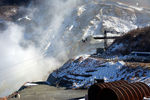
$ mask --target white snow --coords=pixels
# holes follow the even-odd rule
[[[35,83],[26,82],[28,83],[24,84],[24,86],[35,86],[39,84],[33,84]]]
[[[71,31],[73,27],[73,25],[71,25],[69,29],[69,31]]]
[[[143,100],[150,100],[150,96],[149,98],[145,97],[144,96]]]
[[[83,99],[78,99],[81,100],[85,100],[85,98],[81,98]]]
[[[18,19],[18,21],[20,21],[24,19],[31,21],[32,20],[29,16],[25,16],[23,17]]]
[[[132,6],[130,5],[129,7],[133,8],[139,11],[142,11],[144,9],[142,7]]]
[[[112,30],[118,32],[127,32],[138,27],[143,27],[149,25],[150,21],[150,13],[142,8],[134,6],[126,5],[122,3],[96,2],[91,2],[91,0],[83,0],[87,3],[80,4],[75,6],[74,2],[62,4],[59,9],[59,5],[54,8],[54,12],[52,7],[52,14],[51,9],[46,9],[50,7],[50,6],[41,9],[41,16],[33,16],[33,19],[28,16],[24,16],[23,18],[19,18],[18,21],[24,20],[33,21],[34,19],[35,25],[33,35],[31,31],[28,36],[32,37],[31,41],[37,41],[39,45],[39,46],[43,51],[46,55],[51,55],[60,58],[59,60],[75,57],[82,54],[89,54],[93,53],[95,49],[103,46],[102,41],[95,42],[90,38],[94,35],[103,35],[103,30]],[[123,62],[105,62],[92,58],[85,57],[77,63],[71,61],[63,66],[64,70],[62,70],[59,74],[53,73],[54,76],[62,77],[66,75],[68,77],[73,79],[71,81],[75,82],[75,87],[82,86],[88,86],[92,83],[95,78],[103,78],[107,81],[121,80],[119,79],[124,78],[127,80],[131,79],[135,81],[136,80],[147,82],[147,84],[150,84],[146,79],[149,79],[150,73],[149,71],[146,73],[147,77],[141,78],[143,74],[143,70],[140,70],[139,75],[140,77],[131,78],[138,70],[129,71],[125,71],[131,69],[125,67]],[[120,45],[116,45],[115,49],[123,47],[121,44]],[[63,47],[65,52],[62,58],[62,51]],[[88,38],[88,41],[82,42],[82,39],[85,39]],[[87,78],[81,75],[92,75]],[[78,74],[78,76],[71,75],[73,74]],[[77,82],[75,79],[82,80]],[[61,39],[60,43],[57,39]],[[11,11],[15,13],[15,10]],[[61,43],[64,46],[60,46]],[[58,46],[60,48],[54,48]],[[38,41],[39,38],[40,36],[40,41]],[[51,51],[54,52],[55,53],[51,53]],[[31,85],[30,83],[26,85]],[[42,12],[43,10],[46,12]]]
[[[84,5],[78,8],[78,10],[77,15],[80,16],[86,9],[84,7]]]
[[[103,41],[98,41],[91,43],[91,41],[87,41],[83,43],[82,40],[87,38],[90,36],[100,35],[103,36],[103,31],[106,30],[112,30],[114,33],[109,33],[109,36],[118,36],[123,34],[131,30],[139,27],[143,27],[149,25],[150,21],[150,14],[148,11],[144,10],[140,10],[140,7],[132,6],[123,3],[117,2],[119,3],[113,2],[115,3],[109,2],[91,2],[90,0],[80,5],[72,11],[71,15],[65,18],[63,26],[62,25],[63,29],[61,32],[63,37],[72,37],[71,40],[66,38],[64,40],[66,41],[64,41],[67,46],[66,49],[72,54],[68,54],[69,56],[70,57],[79,55],[84,54],[91,54],[95,48],[99,48],[103,46]],[[117,32],[119,32],[119,34],[115,34],[116,31]],[[108,41],[110,42],[110,43],[114,41],[112,40]]]
[[[123,79],[131,82],[140,81],[145,83],[149,85],[150,85],[150,70],[141,68],[141,67],[134,68],[130,68],[126,66],[125,62],[123,61],[113,62],[115,61],[105,62],[105,61],[94,58],[89,57],[85,59],[82,59],[79,63],[78,61],[80,60],[76,59],[73,61],[66,63],[60,70],[59,68],[59,73],[56,74],[55,71],[52,75],[56,77],[59,77],[65,79],[64,76],[66,76],[70,79],[66,79],[73,82],[73,87],[76,88],[83,87],[87,87],[94,83],[94,79],[103,79],[106,81],[104,82],[109,82]],[[85,76],[88,75],[90,76]]]

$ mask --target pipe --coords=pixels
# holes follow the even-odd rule
[[[110,87],[103,89],[103,90],[99,96],[100,99],[98,100],[143,100],[144,97],[146,97],[150,96],[150,87],[147,85],[141,82],[135,82],[137,83],[125,84],[120,86]]]
[[[105,83],[98,83],[91,86],[88,91],[88,100],[100,100],[99,98],[99,94],[100,95],[102,90],[105,88],[111,87],[114,86],[119,86],[124,84],[128,84],[128,82],[123,80],[118,81]]]

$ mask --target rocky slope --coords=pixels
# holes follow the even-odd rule
[[[74,54],[79,55],[76,53],[82,53],[80,54],[88,53],[95,48],[103,46],[100,43],[103,41],[96,42],[95,43],[91,36],[98,35],[103,35],[103,31],[106,30],[111,31],[113,32],[109,34],[112,35],[116,32],[123,33],[118,35],[123,35],[127,32],[135,28],[149,26],[150,19],[149,18],[150,14],[148,9],[140,7],[127,4],[129,3],[115,2],[107,2],[109,1],[99,2],[93,1],[80,6],[71,13],[73,14],[69,16],[69,18],[64,21],[63,32],[64,32],[63,36],[67,37],[73,33],[76,33],[75,37],[72,38],[73,43],[76,43],[76,45],[72,44],[68,46],[68,47],[69,51],[74,52],[72,55]],[[149,84],[149,69],[144,69],[150,66],[148,65],[144,66],[144,68],[138,67],[139,65],[136,66],[136,68],[132,68],[130,63],[128,67],[125,62],[119,61],[116,62],[112,61],[106,61],[102,59],[99,60],[94,58],[87,58],[83,59],[82,56],[80,59],[70,60],[59,69],[51,74],[48,80],[49,82],[53,78],[55,84],[59,84],[63,86],[65,85],[71,87],[88,87],[93,82],[94,78],[97,78],[104,79],[107,81],[113,81],[123,79],[130,81],[143,81]],[[135,31],[133,31],[129,32],[129,34],[124,36],[125,38],[121,38],[115,41],[108,49],[104,54],[106,55],[104,56],[112,55],[110,54],[119,56],[119,53],[122,53],[121,49],[122,50],[127,54],[133,50],[131,49],[137,49],[136,40],[142,35],[138,35],[141,32],[143,32],[142,29],[138,29],[141,31],[135,33]],[[146,43],[146,41],[142,42],[143,39],[147,37],[143,35],[143,37],[141,37],[141,41],[137,41],[139,44],[138,49],[142,43]],[[133,33],[138,34],[136,35],[131,35],[134,36],[130,38],[130,33]],[[130,39],[134,41],[133,46],[128,46],[132,44],[130,40]],[[122,45],[122,44],[124,40],[126,46]],[[85,44],[84,42],[83,44],[82,40],[86,40]],[[148,29],[145,33],[146,36],[146,32],[147,34],[149,30]],[[144,45],[142,46],[145,48],[148,46]],[[130,51],[125,51],[125,50],[129,50]],[[65,43],[68,45],[67,42]],[[118,54],[114,53],[117,52]]]
[[[150,52],[150,46],[149,48],[150,42],[149,37],[150,39],[150,27],[146,27],[144,28],[139,28],[131,31],[117,39],[112,43],[108,49],[104,54],[109,55],[127,55],[131,53],[133,51],[148,52]]]
[[[61,51],[55,49],[62,49],[62,50],[68,58],[71,58],[78,55],[83,54],[90,54],[94,52],[95,52],[95,48],[102,47],[103,47],[103,41],[95,41],[92,37],[95,35],[103,35],[103,31],[105,30],[109,30],[113,32],[115,32],[108,35],[122,35],[120,34],[113,34],[116,33],[116,32],[124,34],[124,33],[136,28],[141,27],[149,26],[150,20],[150,14],[149,9],[147,9],[141,6],[132,6],[128,3],[123,3],[118,0],[117,2],[113,2],[113,0],[109,1],[101,0],[84,0],[80,2],[76,1],[72,1],[77,4],[72,7],[70,7],[66,2],[66,6],[71,8],[69,9],[71,10],[66,9],[66,7],[62,7],[61,9],[53,7],[53,3],[51,4],[45,2],[45,0],[43,2],[40,6],[41,8],[36,11],[32,14],[27,15],[27,17],[25,17],[21,20],[18,21],[21,22],[25,20],[25,25],[27,29],[26,36],[26,37],[30,37],[28,39],[38,45],[45,54],[46,55],[52,55],[56,57],[58,56],[58,52],[60,52]],[[59,16],[56,14],[50,9],[47,7],[51,7],[56,10],[57,13],[59,13]],[[43,33],[38,33],[39,37],[41,37],[39,42],[37,35],[36,36],[37,31]],[[59,46],[55,43],[59,40]],[[63,46],[60,46],[61,42]],[[41,27],[41,25],[43,26],[45,27]]]
[[[24,5],[24,6],[28,4],[30,4],[28,3],[34,0],[0,0],[0,5],[19,5],[17,6]]]
[[[53,84],[55,85],[67,87],[72,88],[87,88],[92,84],[93,84],[95,79],[104,79],[105,82],[109,82],[123,79],[128,81],[131,82],[139,81],[144,82],[150,86],[150,66],[148,65],[146,65],[142,67],[139,64],[131,66],[131,64],[121,61],[109,60],[97,58],[89,57],[81,57],[79,58],[70,60],[66,63],[59,69],[55,71],[49,76],[48,81]]]
[[[104,42],[102,41],[94,41],[92,38],[93,35],[103,35],[103,31],[106,30],[114,32],[114,33],[110,34],[111,35],[116,35],[115,32],[122,33],[121,35],[133,29],[135,29],[139,27],[142,27],[149,26],[150,20],[150,15],[149,10],[143,9],[145,8],[135,6],[131,6],[125,3],[126,4],[119,2],[109,2],[104,1],[102,2],[90,1],[87,3],[85,3],[77,7],[77,9],[74,9],[71,15],[64,20],[64,23],[62,27],[61,27],[63,38],[65,41],[66,46],[67,44],[67,49],[69,50],[71,57],[77,55],[85,53],[86,54],[90,52],[91,53],[94,48],[101,47],[104,45],[100,43]],[[82,40],[86,40],[87,41],[83,43]],[[72,37],[72,39],[67,38],[65,37]],[[72,44],[69,43],[72,42]]]
[[[0,76],[1,81],[0,86],[3,89],[0,89],[0,95],[6,95],[18,89],[24,82],[29,81],[42,80],[46,78],[44,77],[54,69],[58,68],[63,63],[70,58],[81,55],[86,54],[90,54],[95,52],[95,48],[102,47],[103,45],[102,41],[95,41],[92,37],[95,35],[103,35],[103,30],[110,30],[114,33],[110,33],[110,35],[121,35],[119,34],[113,34],[116,32],[123,33],[135,28],[140,27],[149,26],[150,20],[150,13],[149,9],[141,6],[129,5],[131,4],[118,1],[112,2],[115,0],[70,0],[37,0],[40,2],[38,6],[31,5],[24,7],[19,7],[15,5],[15,1],[17,1],[19,6],[22,0],[8,0],[13,2],[11,10],[8,6],[8,11],[0,14],[1,22],[8,24],[5,31],[1,30],[4,34],[5,39],[1,38],[1,53],[3,55],[0,59],[4,59],[5,57],[5,62],[1,60],[0,64],[4,64],[0,66],[1,71]],[[85,76],[88,82],[91,75],[86,73]],[[72,69],[69,69],[73,67],[77,68],[77,66],[68,65],[71,67],[68,69],[68,73]],[[95,75],[97,71],[93,71],[93,75]],[[89,58],[91,62],[95,60]],[[103,64],[105,65],[109,64],[109,62]],[[77,77],[76,73],[72,74]],[[6,10],[6,8],[1,11],[2,12]],[[5,77],[4,73],[8,73]],[[119,62],[115,64],[121,64]],[[5,34],[10,34],[6,36]],[[79,73],[81,70],[79,68]],[[74,63],[74,61],[70,63]],[[91,63],[87,61],[87,63]],[[16,63],[18,64],[16,67]],[[7,68],[5,67],[7,64]],[[112,61],[110,65],[111,66]],[[108,66],[107,66],[106,71]]]

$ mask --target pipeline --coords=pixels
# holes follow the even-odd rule
[[[120,86],[116,86],[105,88],[103,90],[99,96],[99,100],[143,100],[144,97],[146,97],[150,96],[150,87],[147,85],[141,82],[135,82],[137,83],[125,84],[124,84]]]
[[[124,84],[130,84],[126,81],[122,80],[118,81],[105,83],[97,83],[91,86],[88,91],[88,100],[100,100],[100,95],[103,89],[106,88],[116,86],[120,86]],[[106,100],[106,99],[105,98],[105,100]],[[110,98],[110,100],[111,100],[111,99]]]

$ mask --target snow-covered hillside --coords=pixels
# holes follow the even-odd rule
[[[147,10],[146,10],[143,8],[135,6],[132,6],[118,2],[103,2],[89,1],[83,4],[82,4],[73,10],[73,11],[70,16],[66,17],[62,25],[64,25],[61,27],[62,31],[62,35],[66,46],[69,51],[69,55],[74,56],[81,54],[86,54],[94,50],[95,48],[104,46],[104,45],[99,43],[103,41],[94,41],[92,38],[93,35],[103,35],[103,31],[106,30],[110,30],[116,32],[124,33],[136,28],[140,27],[149,26],[150,20],[150,12]],[[84,39],[88,40],[86,42],[82,42],[82,40],[86,40]],[[67,37],[71,37],[71,41],[70,38]],[[114,34],[109,34],[112,35]]]
[[[150,52],[150,47],[149,49],[150,42],[149,37],[150,39],[150,27],[146,27],[142,28],[139,28],[131,31],[117,39],[110,45],[106,51],[105,53],[104,51],[104,55],[110,55],[110,57],[115,55],[119,56],[120,55],[127,55],[134,51],[146,52]],[[142,57],[141,60],[142,58],[144,62],[144,60]]]
[[[46,2],[46,0],[44,0],[42,4],[39,7],[37,11],[37,9],[29,10],[29,14],[22,18],[20,18],[16,21],[19,23],[25,22],[26,29],[27,31],[25,35],[27,39],[39,46],[42,52],[44,52],[46,56],[47,55],[55,56],[56,57],[63,54],[57,54],[61,51],[57,49],[62,49],[67,57],[64,58],[71,58],[71,57],[83,54],[90,54],[95,52],[95,48],[102,47],[103,47],[103,41],[99,40],[100,41],[96,41],[91,37],[94,35],[103,35],[103,30],[108,30],[120,33],[124,33],[136,28],[140,27],[149,26],[150,20],[150,12],[149,10],[142,7],[130,5],[127,3],[119,2],[119,0],[113,2],[113,0],[110,1],[106,0],[89,0],[77,1],[67,2],[62,4],[61,3],[62,7],[53,7],[56,4],[54,3],[51,4]],[[55,13],[51,10],[54,9],[56,13]],[[68,7],[71,8],[68,11]],[[38,36],[40,37],[40,42],[38,37]],[[70,7],[70,5],[74,5],[72,6]],[[52,7],[52,9],[48,9],[50,8]],[[108,35],[112,35],[114,34],[110,34]],[[58,42],[59,44],[55,43]]]
[[[4,76],[0,78],[0,96],[5,96],[16,90],[26,82],[29,81],[33,81],[42,80],[46,79],[48,74],[59,67],[65,62],[69,59],[79,55],[90,54],[95,52],[96,48],[103,47],[103,44],[101,40],[96,41],[92,38],[94,34],[95,35],[103,35],[103,30],[109,30],[122,33],[127,32],[138,27],[149,26],[150,20],[150,10],[147,8],[143,8],[137,5],[135,6],[128,3],[121,2],[114,0],[65,0],[32,0],[34,1],[38,1],[39,4],[32,3],[27,6],[23,7],[17,6],[17,9],[9,8],[7,12],[5,12],[6,8],[4,9],[0,9],[0,24],[5,23],[4,28],[1,32],[0,37],[0,70],[1,68],[0,76]],[[5,18],[8,16],[8,19],[3,19]],[[111,32],[110,35],[114,35]],[[92,75],[96,75],[96,73]]]
[[[86,88],[90,86],[90,85],[94,83],[94,79],[104,79],[105,82],[109,82],[123,79],[128,81],[131,82],[139,81],[144,82],[150,86],[150,71],[148,68],[148,66],[140,67],[142,66],[137,66],[131,67],[131,65],[129,65],[122,61],[107,61],[103,59],[98,58],[86,57],[80,57],[74,60],[70,60],[66,63],[59,69],[52,73],[48,80],[48,81],[52,82],[50,78],[52,77],[56,78],[56,79],[55,83],[61,86],[68,86],[71,88]]]

